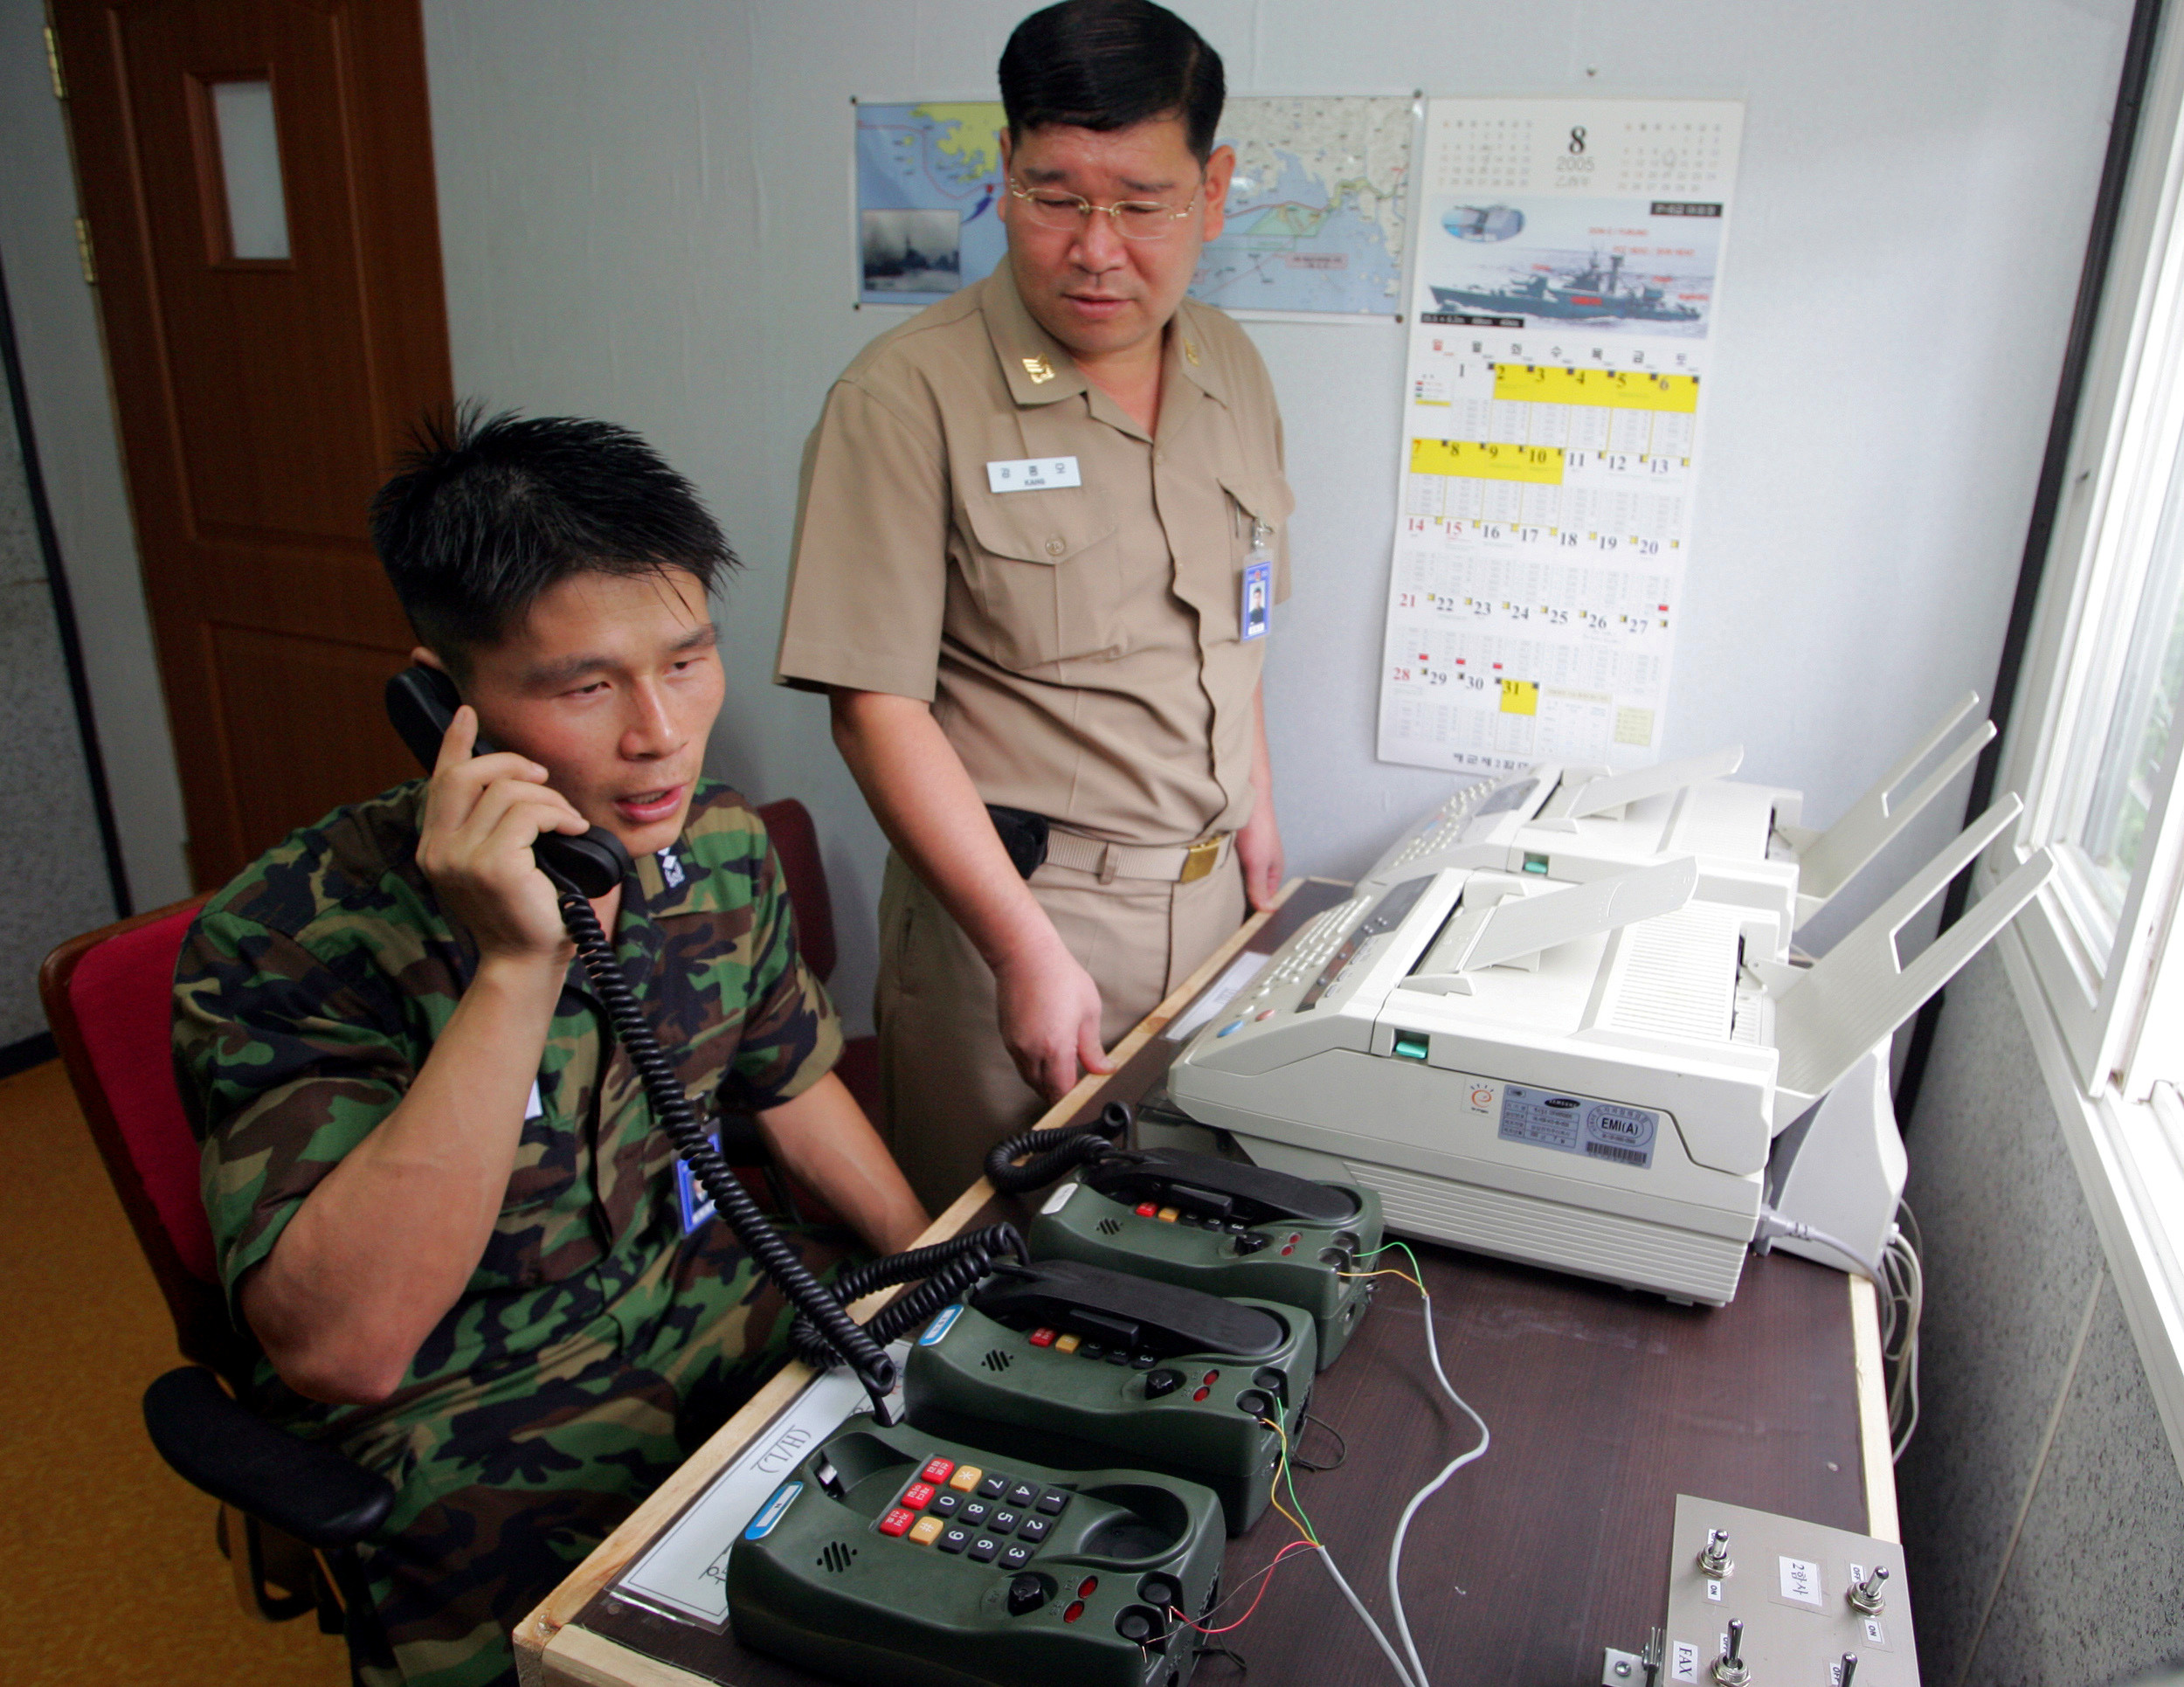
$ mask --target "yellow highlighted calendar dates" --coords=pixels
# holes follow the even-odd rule
[[[1538,686],[1534,682],[1504,679],[1500,681],[1500,713],[1536,716],[1538,713]]]
[[[1561,448],[1496,443],[1414,439],[1412,444],[1410,473],[1559,485],[1563,482],[1565,453]]]
[[[1697,406],[1698,379],[1696,376],[1502,363],[1494,366],[1496,400],[1562,404],[1695,413]]]

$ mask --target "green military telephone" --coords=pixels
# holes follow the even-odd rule
[[[1118,1460],[1206,1484],[1221,1498],[1229,1533],[1242,1534],[1266,1509],[1284,1436],[1301,1437],[1316,1366],[1313,1322],[1292,1308],[1265,1301],[1231,1300],[1073,1261],[1049,1261],[1026,1266],[1001,1263],[964,1304],[945,1307],[918,1337],[904,1368],[905,1410],[915,1427],[971,1440],[999,1452],[1063,1466]]]
[[[1059,1470],[860,1414],[851,1418],[798,1463],[732,1543],[726,1577],[731,1623],[739,1641],[841,1680],[898,1687],[1185,1687],[1196,1664],[1197,1636],[1183,1620],[1201,1617],[1217,1599],[1223,1540],[1216,1497],[1200,1485],[1127,1469]]]

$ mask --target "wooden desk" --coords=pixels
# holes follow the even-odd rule
[[[1444,1368],[1493,1429],[1494,1447],[1420,1509],[1405,1544],[1405,1605],[1430,1677],[1469,1687],[1587,1687],[1600,1680],[1605,1646],[1635,1649],[1665,1613],[1665,1565],[1676,1494],[1689,1492],[1892,1539],[1897,1536],[1872,1286],[1787,1254],[1751,1258],[1731,1304],[1708,1310],[1426,1244],[1413,1244],[1424,1266]],[[808,1687],[814,1678],[613,1596],[609,1586],[800,1392],[811,1373],[791,1362],[589,1558],[516,1631],[517,1662],[525,1687]],[[1312,1411],[1346,1436],[1349,1457],[1338,1470],[1296,1476],[1301,1497],[1330,1552],[1386,1627],[1385,1554],[1405,1500],[1476,1435],[1434,1385],[1424,1348],[1420,1299],[1406,1283],[1383,1278],[1372,1309],[1340,1362],[1319,1379]],[[1253,1687],[1386,1687],[1393,1673],[1318,1565],[1304,1555],[1282,1568],[1249,1624],[1224,1638],[1251,1663]],[[1109,1099],[1135,1100],[1165,1071],[1174,1047],[1158,1034],[1244,948],[1267,953],[1345,888],[1300,880],[1272,914],[1254,920],[1124,1041],[1114,1077],[1084,1082],[1041,1123],[1090,1117]],[[1223,1584],[1236,1587],[1291,1537],[1272,1511],[1226,1553]],[[927,1240],[1023,1210],[979,1181],[935,1222]],[[1206,1658],[1197,1679],[1213,1687],[1237,1678],[1234,1664]],[[1306,1454],[1325,1456],[1328,1443],[1315,1431]]]

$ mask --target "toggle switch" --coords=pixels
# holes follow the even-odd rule
[[[1707,1544],[1698,1557],[1698,1566],[1705,1574],[1711,1577],[1720,1577],[1726,1574],[1731,1566],[1729,1557],[1730,1538],[1727,1530],[1716,1529],[1710,1531]]]
[[[1883,1608],[1885,1587],[1890,1573],[1885,1566],[1876,1565],[1864,1581],[1854,1584],[1848,1592],[1849,1601],[1855,1608],[1868,1615],[1878,1614]]]
[[[1731,1619],[1728,1623],[1725,1648],[1713,1667],[1713,1679],[1723,1687],[1746,1687],[1752,1677],[1741,1657],[1741,1642],[1745,1625],[1741,1620]],[[1725,1550],[1726,1538],[1723,1534],[1723,1545]]]

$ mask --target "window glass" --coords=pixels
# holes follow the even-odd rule
[[[2072,839],[2086,870],[2084,877],[2105,909],[2111,933],[2136,870],[2180,699],[2184,696],[2184,461],[2172,467],[2152,557],[2113,687],[2102,699],[2109,712],[2105,731],[2095,718],[2079,741],[2089,745],[2098,736],[2102,747],[2088,783],[2086,800]]]
[[[272,93],[268,80],[261,79],[219,81],[210,87],[228,217],[230,256],[241,259],[287,259],[291,256]]]

